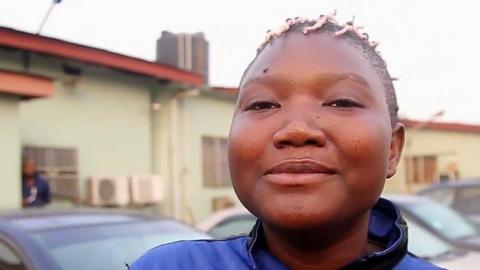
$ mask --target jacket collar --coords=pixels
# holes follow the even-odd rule
[[[345,270],[358,269],[391,269],[402,260],[407,253],[407,245],[408,243],[406,222],[402,218],[398,209],[393,203],[385,199],[380,198],[371,210],[369,225],[368,239],[377,243],[379,243],[385,247],[382,251],[371,253],[361,257],[344,267]],[[263,243],[263,235],[261,221],[257,220],[249,235],[247,243],[247,247],[251,268],[256,269],[254,257],[254,250],[264,248]]]

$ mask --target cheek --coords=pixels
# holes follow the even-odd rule
[[[365,192],[365,190],[374,191],[373,193],[380,193],[386,177],[389,153],[390,141],[390,129],[381,121],[371,121],[367,120],[354,124],[344,126],[347,130],[343,133],[347,134],[339,143],[341,146],[337,148],[343,153],[339,156],[345,157],[341,161],[345,168],[346,178],[349,184],[357,187],[351,190],[356,191]]]
[[[233,120],[230,132],[229,138],[228,153],[230,170],[232,181],[236,190],[251,184],[256,173],[256,165],[260,160],[269,142],[268,135],[264,126],[259,125],[238,117]]]

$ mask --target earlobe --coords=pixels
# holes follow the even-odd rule
[[[387,178],[391,177],[396,174],[397,167],[400,161],[405,141],[405,128],[403,124],[398,122],[393,126],[392,137],[390,147],[390,154],[388,163],[387,174]]]

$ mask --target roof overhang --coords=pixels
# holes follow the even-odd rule
[[[35,98],[52,96],[54,92],[54,85],[53,80],[48,78],[30,75],[30,74],[17,73],[13,72],[0,70],[0,93],[5,93],[7,94],[19,96],[23,98]]]
[[[455,132],[480,133],[480,125],[465,124],[457,123],[436,122],[426,121],[421,121],[406,119],[400,119],[401,122],[404,123],[407,128],[414,129],[421,129],[446,131]]]

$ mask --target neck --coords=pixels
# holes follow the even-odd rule
[[[267,224],[262,224],[265,236],[266,245],[271,253],[290,268],[298,270],[323,269],[338,269],[342,267],[375,249],[368,244],[368,224],[370,211],[363,215],[341,226],[337,224],[327,226],[313,230],[305,231],[289,231],[276,227],[272,227]]]

